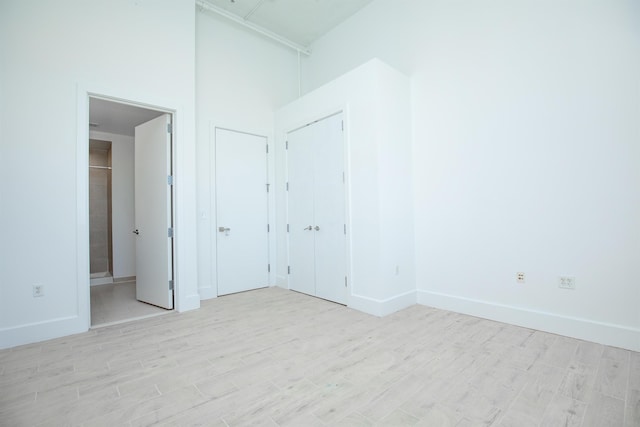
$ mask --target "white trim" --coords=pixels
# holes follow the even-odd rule
[[[78,332],[88,331],[91,325],[90,306],[90,265],[89,254],[90,250],[89,241],[89,176],[88,172],[89,160],[89,92],[80,86],[76,84],[77,98],[77,124],[76,161],[76,246],[77,274],[76,278],[77,286],[77,320],[82,326],[78,328]],[[61,327],[58,336],[66,335]]]
[[[207,193],[208,200],[209,220],[208,235],[213,236],[209,240],[209,249],[210,283],[198,288],[202,300],[218,297],[217,268],[217,245],[218,233],[216,228],[217,224],[217,206],[216,202],[217,182],[215,174],[216,154],[216,129],[254,136],[265,139],[270,151],[266,152],[267,183],[271,185],[267,197],[267,223],[271,226],[268,235],[267,263],[271,265],[271,270],[267,276],[267,286],[275,286],[275,273],[277,258],[275,195],[275,148],[273,132],[265,129],[248,126],[223,125],[213,121],[209,121],[208,136],[208,147],[209,151]]]
[[[360,311],[379,317],[383,317],[411,306],[416,304],[416,294],[415,289],[386,299],[376,299],[358,295],[351,295],[348,307]]]
[[[199,309],[200,307],[200,295],[199,293],[183,296],[182,298],[178,298],[179,294],[175,293],[174,296],[175,307],[174,310],[178,312],[184,312]],[[177,288],[174,288],[174,292],[175,292]],[[176,284],[178,282],[176,279]]]
[[[179,123],[177,110],[136,101],[89,90],[78,85],[77,94],[77,124],[78,128],[77,137],[77,215],[76,222],[77,226],[78,310],[79,316],[86,325],[87,331],[91,326],[90,312],[89,271],[89,241],[88,174],[89,126],[90,98],[99,99],[120,104],[135,106],[169,114],[171,118],[172,127],[171,146],[171,159],[172,175],[179,179],[180,171],[177,165],[177,157],[178,131]],[[185,311],[199,307],[199,296],[197,305],[182,300],[179,293],[180,287],[178,260],[178,252],[179,236],[175,236],[172,247],[173,259],[174,299],[174,311]],[[179,234],[180,228],[177,223],[178,214],[177,203],[178,192],[175,185],[171,188],[172,196],[172,213],[173,221],[172,226]],[[193,296],[186,296],[186,301]]]
[[[44,321],[20,325],[8,328],[0,329],[0,349],[13,347],[21,345],[33,343],[75,334],[83,333],[88,331],[84,321],[78,316],[70,316]],[[89,286],[87,282],[87,291]]]
[[[285,173],[285,183],[289,183],[289,153],[286,147],[289,139],[289,134],[310,125],[337,115],[341,115],[343,129],[342,138],[344,182],[343,187],[344,211],[344,220],[347,230],[344,241],[345,273],[347,281],[344,294],[345,302],[338,302],[350,306],[352,294],[352,243],[351,200],[350,173],[350,137],[348,124],[349,116],[349,103],[337,105],[325,110],[316,111],[300,122],[295,122],[284,127],[284,134],[281,143],[283,145]],[[284,191],[286,224],[290,224],[289,191]],[[290,247],[290,234],[285,229],[286,243],[286,257],[287,267],[291,264]],[[283,283],[277,283],[283,276],[277,276],[276,285],[290,290],[290,275],[286,275]]]
[[[279,287],[283,289],[289,289],[288,284],[288,277],[286,276],[280,275],[276,275],[276,281],[274,286]]]
[[[207,146],[209,157],[208,161],[207,180],[205,187],[209,190],[207,191],[208,203],[208,243],[209,249],[207,262],[209,265],[209,282],[203,286],[198,288],[199,293],[202,300],[217,298],[218,294],[217,289],[217,243],[215,235],[215,226],[217,222],[215,201],[216,199],[216,189],[214,184],[215,176],[213,169],[215,162],[215,126],[211,120],[208,125]]]
[[[199,294],[199,298],[202,300],[206,300],[210,299],[217,298],[217,291],[216,287],[211,286],[208,286],[204,287],[199,287],[198,290]]]
[[[472,299],[442,293],[418,290],[417,295],[418,304],[429,306],[515,325],[599,343],[623,348],[635,351],[640,351],[640,329],[619,325],[552,313]]]

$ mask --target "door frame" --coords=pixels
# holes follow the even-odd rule
[[[244,131],[220,126],[214,126],[212,135],[210,176],[215,185],[212,186],[211,193],[211,211],[212,215],[211,225],[212,247],[216,248],[212,253],[212,280],[215,284],[214,288],[217,296],[221,296],[219,293],[219,271],[218,267],[219,261],[219,244],[220,234],[217,230],[218,222],[218,212],[219,208],[217,204],[218,198],[217,165],[217,131],[219,130],[247,135],[265,139],[266,145],[269,146],[270,141],[267,135],[248,131]],[[270,187],[266,195],[266,216],[265,220],[270,227],[267,233],[267,257],[266,262],[271,265],[271,256],[272,252],[271,245],[271,234],[273,230],[273,224],[271,224],[271,217],[270,210],[272,205],[271,196],[274,190]],[[269,159],[269,155],[273,151],[272,146],[265,154],[264,158],[266,171],[265,183],[271,187],[271,169]],[[267,286],[271,285],[271,271],[267,271]]]
[[[277,242],[275,185],[275,148],[273,131],[268,129],[249,125],[243,125],[239,123],[232,123],[209,121],[208,133],[208,171],[207,175],[208,217],[206,212],[200,212],[200,219],[208,220],[209,244],[205,246],[208,252],[204,257],[211,262],[208,271],[209,279],[205,278],[199,288],[201,300],[217,298],[217,231],[215,227],[217,223],[216,210],[216,188],[215,165],[216,161],[215,144],[216,129],[223,129],[266,138],[269,150],[266,156],[267,166],[267,178],[270,185],[270,190],[267,196],[267,205],[268,221],[270,228],[268,235],[268,262],[271,266],[271,271],[268,272],[268,287],[274,286],[276,274],[276,258]]]
[[[343,127],[342,139],[343,147],[344,193],[344,218],[347,229],[345,240],[345,274],[347,278],[347,284],[345,292],[345,306],[350,307],[350,298],[353,293],[352,247],[351,197],[350,174],[351,176],[350,163],[349,107],[348,105],[342,105],[319,112],[315,115],[308,116],[302,121],[296,123],[285,128],[282,141],[282,148],[284,152],[285,162],[285,183],[289,182],[289,157],[288,152],[285,148],[290,133],[317,122],[342,113]],[[290,265],[290,234],[284,229],[286,245],[286,257],[287,265]],[[286,224],[290,224],[289,215],[289,194],[285,189],[285,206]],[[286,276],[286,283],[287,289],[291,290],[290,279],[289,273]]]
[[[177,134],[176,129],[176,110],[169,108],[109,95],[96,91],[92,91],[77,87],[77,140],[76,147],[77,205],[76,216],[77,220],[76,245],[78,297],[77,301],[78,317],[81,323],[85,325],[87,330],[91,329],[90,271],[90,247],[89,240],[90,232],[89,209],[89,150],[90,128],[89,123],[90,99],[99,99],[120,104],[134,106],[169,114],[171,118],[172,128],[172,136],[170,153],[172,173],[175,183],[178,173],[176,159]],[[177,310],[179,293],[178,266],[176,261],[177,243],[174,236],[171,249],[171,257],[174,285],[173,291],[174,299],[174,307],[173,311]],[[177,224],[176,217],[176,187],[174,183],[171,187],[171,219],[175,237]]]

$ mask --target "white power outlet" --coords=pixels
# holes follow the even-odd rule
[[[40,284],[34,284],[33,287],[33,297],[43,297],[44,295],[44,285]]]
[[[559,276],[558,280],[558,284],[559,288],[566,289],[574,290],[576,287],[576,281],[574,276]]]
[[[516,275],[516,279],[517,283],[524,284],[525,282],[525,273],[523,272],[517,272]]]

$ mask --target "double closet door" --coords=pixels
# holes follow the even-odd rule
[[[287,147],[288,177],[289,276],[290,289],[343,304],[347,303],[345,197],[343,131],[343,121],[342,112],[313,123],[289,133]]]

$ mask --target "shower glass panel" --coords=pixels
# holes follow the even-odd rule
[[[111,167],[111,142],[107,141],[90,140],[89,149],[89,208],[90,230],[90,272],[92,278],[112,276],[113,255],[112,242],[111,187],[112,172]]]

